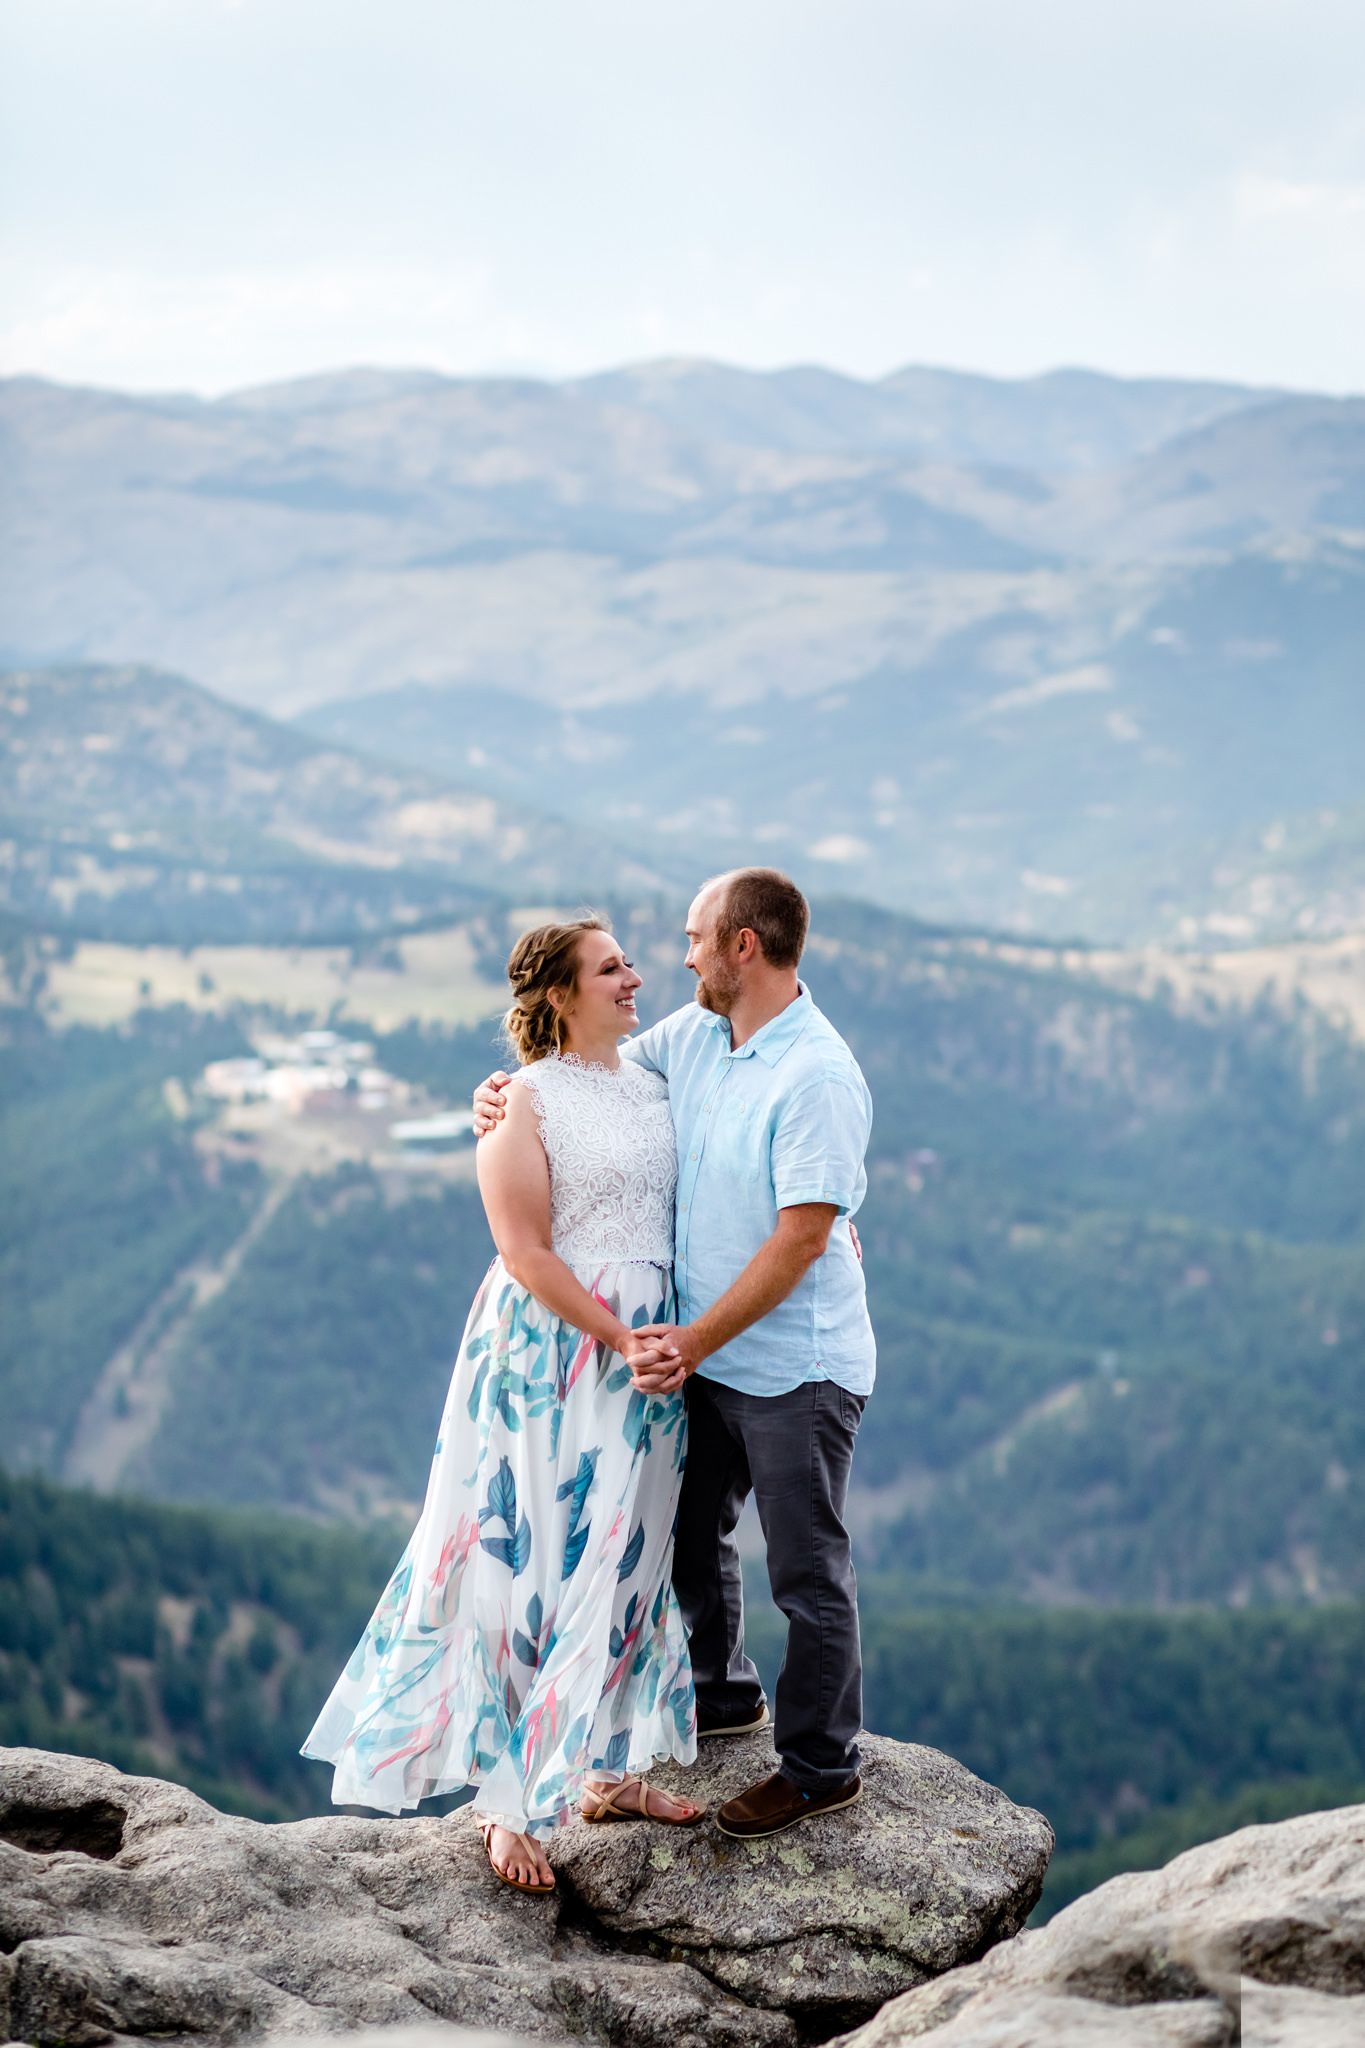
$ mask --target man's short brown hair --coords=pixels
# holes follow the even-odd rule
[[[790,878],[774,868],[742,868],[716,879],[724,891],[716,920],[715,937],[724,944],[746,927],[754,932],[766,961],[777,967],[795,967],[801,959],[809,925],[809,904]]]

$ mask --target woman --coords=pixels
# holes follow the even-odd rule
[[[677,1318],[671,1270],[676,1154],[664,1080],[619,1057],[618,1040],[639,1024],[633,996],[642,983],[603,923],[590,917],[526,933],[508,960],[515,1002],[504,1023],[523,1065],[508,1093],[506,1118],[478,1145],[478,1179],[498,1254],[472,1308],[449,1390],[422,1517],[370,1625],[303,1750],[336,1765],[332,1799],[398,1812],[431,1795],[477,1785],[476,1815],[496,1875],[523,1891],[550,1892],[555,1879],[538,1840],[580,1804],[584,1818],[697,1823],[704,1811],[629,1777],[659,1758],[695,1759],[695,1713],[686,1641],[671,1584],[673,1526],[684,1457],[685,1415],[681,1394],[648,1395],[631,1387],[631,1371],[669,1353],[634,1331]]]

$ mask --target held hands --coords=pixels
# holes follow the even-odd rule
[[[674,1326],[662,1325],[630,1330],[620,1344],[620,1353],[632,1371],[632,1385],[639,1391],[653,1393],[673,1392],[682,1385],[685,1375],[681,1367]]]
[[[632,1384],[640,1391],[653,1394],[676,1392],[708,1354],[695,1335],[695,1326],[654,1325],[644,1327],[633,1333],[635,1337],[659,1348],[660,1357],[653,1363],[643,1362],[633,1369]]]
[[[488,1134],[506,1114],[504,1092],[510,1077],[500,1069],[488,1077],[476,1090],[473,1097],[474,1129],[476,1140]]]

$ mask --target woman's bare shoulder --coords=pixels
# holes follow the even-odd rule
[[[531,1141],[542,1144],[538,1106],[533,1088],[528,1083],[528,1069],[522,1068],[513,1073],[504,1090],[505,1116],[479,1141],[481,1148],[500,1138],[516,1143]]]

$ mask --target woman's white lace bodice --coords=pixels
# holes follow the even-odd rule
[[[616,1071],[566,1055],[552,1055],[521,1070],[516,1078],[530,1093],[550,1167],[552,1250],[575,1270],[605,1263],[671,1263],[673,1257],[674,1205],[677,1167],[674,1130],[664,1077],[626,1059]]]

